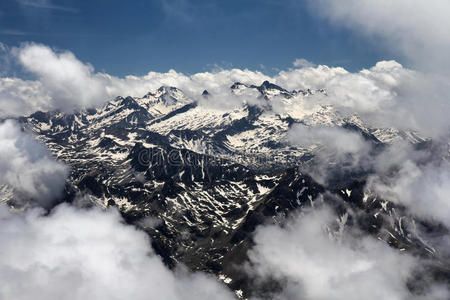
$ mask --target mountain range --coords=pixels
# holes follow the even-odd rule
[[[247,261],[248,250],[253,246],[253,234],[258,225],[282,223],[289,216],[325,203],[339,215],[338,223],[358,230],[379,239],[398,251],[405,251],[427,258],[428,266],[416,279],[419,288],[423,278],[430,276],[449,284],[450,266],[416,228],[425,228],[436,233],[446,229],[438,224],[410,215],[405,207],[386,200],[364,188],[372,171],[370,167],[357,169],[334,168],[335,153],[330,153],[320,142],[307,145],[293,141],[291,130],[297,126],[308,128],[335,128],[358,136],[371,145],[371,151],[378,151],[401,139],[416,148],[434,148],[432,141],[415,132],[399,130],[395,128],[376,128],[364,122],[359,116],[344,114],[332,106],[320,104],[320,99],[328,96],[326,90],[287,90],[265,80],[261,85],[248,85],[236,82],[229,89],[230,103],[218,103],[214,95],[206,90],[194,99],[176,87],[164,86],[141,97],[117,97],[101,107],[66,113],[61,111],[39,112],[18,119],[24,128],[33,132],[41,142],[45,144],[55,157],[70,167],[70,175],[61,202],[73,202],[76,195],[83,195],[84,206],[116,207],[127,222],[141,228],[150,236],[153,247],[171,269],[181,264],[194,271],[199,270],[214,274],[234,291],[239,298],[267,294],[266,287],[238,267]],[[8,197],[8,189],[2,188],[3,199],[13,206],[19,205],[13,197]],[[316,176],[314,171],[326,168],[330,175],[326,180]],[[269,286],[276,291],[278,282],[271,282]],[[351,162],[355,159],[350,153],[345,159]],[[325,166],[323,153],[328,154]]]

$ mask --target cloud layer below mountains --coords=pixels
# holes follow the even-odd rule
[[[86,210],[64,204],[57,207],[47,216],[39,209],[29,210],[23,213],[12,213],[4,206],[0,204],[0,281],[0,298],[22,300],[54,300],[65,299],[69,300],[92,299],[100,300],[147,299],[193,300],[202,299],[233,299],[232,293],[211,276],[201,273],[193,274],[183,270],[173,272],[166,267],[159,256],[155,254],[145,233],[123,223],[120,214],[115,210],[102,211],[98,208]]]
[[[272,299],[315,299],[372,299],[447,299],[450,295],[449,291],[443,286],[430,283],[421,295],[412,295],[407,286],[420,268],[420,260],[406,253],[391,248],[384,243],[370,236],[357,232],[346,224],[347,216],[337,217],[326,205],[317,209],[292,217],[282,224],[259,227],[256,232],[254,240],[256,244],[249,254],[250,262],[247,266],[247,270],[263,285],[274,279],[282,283],[281,290],[272,289]]]

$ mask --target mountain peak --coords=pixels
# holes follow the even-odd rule
[[[273,89],[282,91],[286,91],[286,90],[275,84],[271,83],[267,80],[263,82],[260,87],[261,88],[265,90],[269,89]]]
[[[162,86],[156,91],[166,93],[175,92],[179,91],[178,88],[170,86]]]
[[[243,87],[247,87],[246,85],[240,82],[236,82],[230,87],[233,91],[235,89],[239,89]]]
[[[141,108],[140,107],[139,105],[133,97],[129,96],[128,96],[125,98],[119,99],[121,100],[121,104],[128,108],[137,109]]]

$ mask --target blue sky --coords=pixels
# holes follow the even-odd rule
[[[151,71],[163,72],[172,69],[189,74],[213,69],[216,65],[224,68],[237,67],[263,71],[268,74],[291,67],[295,58],[304,58],[318,64],[342,66],[351,71],[371,66],[381,59],[398,59],[372,41],[362,38],[343,28],[334,26],[319,17],[309,9],[306,1],[300,0],[172,0],[134,1],[112,0],[62,0],[1,0],[0,5],[0,42],[10,46],[16,46],[25,41],[42,43],[53,47],[72,51],[83,61],[91,63],[97,70],[120,76],[131,74],[141,75]]]

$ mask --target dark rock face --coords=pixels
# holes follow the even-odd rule
[[[252,234],[258,225],[278,221],[316,203],[326,203],[340,215],[348,214],[348,225],[383,240],[394,248],[403,249],[435,259],[435,254],[412,229],[412,222],[423,222],[406,215],[404,208],[394,205],[364,192],[365,180],[370,170],[362,174],[341,174],[339,179],[326,185],[320,184],[302,171],[302,165],[314,162],[314,152],[296,148],[285,143],[286,130],[300,121],[293,117],[267,116],[267,111],[259,106],[246,105],[238,111],[220,112],[212,116],[192,101],[186,99],[177,88],[162,87],[157,91],[139,99],[118,97],[102,108],[71,114],[37,112],[19,120],[36,133],[56,156],[71,167],[70,187],[65,199],[70,202],[76,192],[89,195],[93,205],[118,207],[127,222],[143,228],[151,238],[153,247],[170,268],[181,262],[192,270],[201,270],[219,275],[223,273],[234,280],[229,284],[232,289],[243,290],[246,297],[255,290],[256,283],[242,271],[233,267],[246,261],[247,250],[252,246]],[[235,83],[230,89],[255,88],[270,101],[270,92],[290,99],[300,92],[291,92],[266,81],[260,86],[251,86]],[[344,129],[356,132],[375,145],[375,149],[384,145],[370,130],[350,122],[340,122]],[[430,268],[443,280],[448,280],[448,267],[437,260]],[[158,219],[157,225],[148,226],[142,221],[146,218]],[[270,290],[276,290],[278,284],[272,283]],[[424,222],[422,226],[438,226]],[[203,97],[212,96],[205,90]]]

